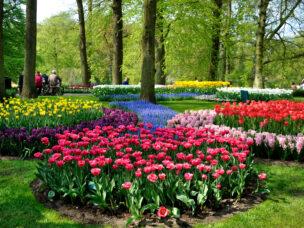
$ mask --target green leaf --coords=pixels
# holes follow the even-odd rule
[[[131,223],[142,218],[141,216],[136,216],[134,215],[130,217],[127,221],[125,225],[126,226],[127,226]]]
[[[146,210],[150,210],[151,214],[152,213],[158,208],[156,204],[151,203],[149,204],[148,204],[142,207],[140,211],[141,216]]]
[[[178,218],[180,217],[180,210],[178,208],[174,207],[173,209],[172,207],[172,211],[173,217]]]

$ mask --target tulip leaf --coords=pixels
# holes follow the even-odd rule
[[[149,203],[151,204],[148,204],[142,207],[140,211],[141,216],[146,210],[150,210],[151,214],[152,213],[157,209],[157,205],[153,203]]]
[[[178,218],[180,217],[180,210],[178,208],[174,207],[173,209],[172,207],[172,213],[173,217]]]

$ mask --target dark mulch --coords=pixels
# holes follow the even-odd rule
[[[205,224],[214,223],[218,220],[229,218],[238,213],[246,211],[257,205],[267,198],[265,195],[257,194],[251,194],[255,187],[256,186],[251,186],[244,194],[242,198],[238,200],[234,199],[224,199],[220,207],[216,209],[208,208],[203,208],[196,216],[192,216],[190,211],[183,212],[180,218],[160,218],[155,214],[146,214],[142,220],[133,223],[129,226],[150,227],[191,227],[197,224]],[[68,218],[86,225],[109,225],[115,227],[121,227],[125,226],[126,222],[131,215],[130,213],[125,212],[121,212],[116,215],[112,215],[106,211],[99,207],[91,206],[85,206],[73,205],[64,201],[60,200],[49,201],[48,196],[48,189],[42,188],[43,184],[40,180],[36,179],[29,185],[38,201],[47,207],[56,210],[61,215]]]
[[[255,162],[255,163],[259,163],[267,165],[273,165],[282,166],[291,167],[295,166],[299,167],[304,168],[304,164],[303,162],[293,161],[276,160],[270,159],[260,158],[256,157],[254,158]]]

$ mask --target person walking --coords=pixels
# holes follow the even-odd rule
[[[42,84],[43,79],[39,71],[37,71],[37,74],[35,76],[35,84],[37,91],[38,97],[41,93],[41,89],[42,91],[43,82]]]

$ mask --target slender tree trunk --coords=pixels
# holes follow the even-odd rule
[[[93,0],[88,0],[88,10],[89,16],[92,12],[93,6]]]
[[[4,43],[3,36],[3,12],[4,0],[0,0],[0,102],[2,102],[4,97],[6,96],[5,84],[4,75],[4,50],[3,41]]]
[[[88,85],[90,84],[90,73],[88,65],[86,50],[86,45],[85,28],[84,13],[83,9],[83,5],[82,0],[76,0],[78,8],[79,25],[80,39],[79,46],[81,62],[82,82],[83,84]]]
[[[25,54],[24,75],[22,92],[21,97],[22,99],[33,98],[37,98],[37,93],[35,85],[35,77],[36,55],[36,47],[37,25],[37,0],[27,0],[26,11],[26,33]]]
[[[140,99],[148,101],[156,104],[155,91],[155,81],[154,77],[155,73],[155,48],[154,44],[155,40],[155,34],[156,12],[157,0],[144,0],[144,13],[142,43],[142,63],[141,86],[141,90]]]
[[[213,14],[214,18],[212,32],[212,42],[211,59],[209,73],[209,77],[211,81],[215,81],[217,77],[218,66],[219,58],[220,37],[220,19],[222,4],[222,0],[214,0],[214,2],[216,6],[213,10]]]
[[[112,71],[113,77],[113,81],[112,79],[113,84],[117,85],[122,84],[122,74],[123,54],[123,30],[122,9],[122,0],[113,0],[112,8],[113,10],[113,24],[114,22],[113,31],[113,55],[114,53],[113,60],[113,73]]]
[[[159,36],[156,41],[156,76],[157,76],[156,80],[156,84],[158,84],[165,85],[166,81],[165,68],[166,68],[165,57],[165,48],[164,43],[165,39],[164,34],[164,27],[163,29],[164,23],[164,19],[162,13],[162,11],[159,11],[158,16],[159,17],[157,21],[157,28],[159,31]]]
[[[220,62],[219,75],[219,80],[222,81],[223,81],[225,77],[226,63],[226,51],[225,46],[223,41],[221,41],[220,44],[220,59],[219,64]]]
[[[263,58],[264,40],[266,23],[266,18],[267,18],[266,14],[268,6],[270,0],[259,0],[259,5],[258,3],[259,10],[258,29],[256,41],[256,49],[255,53],[256,57],[255,72],[255,77],[253,87],[256,88],[262,88],[264,87],[263,78]]]
[[[231,0],[227,0],[227,27],[225,51],[225,56],[226,54],[225,61],[226,61],[225,66],[225,75],[229,75],[231,70],[230,55],[229,49],[230,45],[230,40],[231,32],[230,34],[231,20]]]

